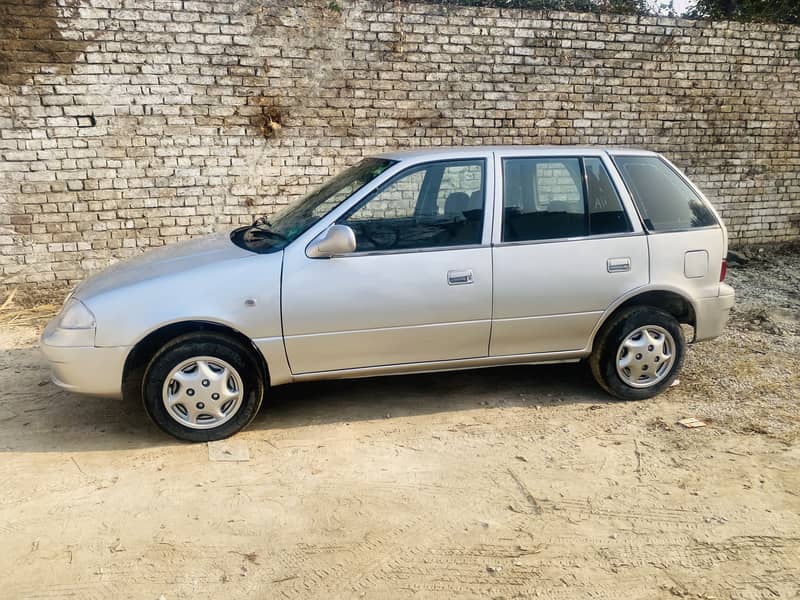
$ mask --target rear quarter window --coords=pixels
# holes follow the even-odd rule
[[[668,165],[661,158],[650,156],[615,156],[614,160],[626,185],[632,196],[647,229],[651,231],[671,231],[718,225],[717,221],[712,211],[685,181]]]

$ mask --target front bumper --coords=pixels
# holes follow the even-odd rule
[[[121,398],[121,386],[124,364],[129,351],[129,347],[63,346],[64,338],[63,331],[57,328],[57,319],[53,319],[41,336],[40,343],[42,353],[48,362],[51,369],[51,376],[53,383],[65,390],[82,394]]]
[[[707,340],[715,338],[722,334],[732,308],[735,302],[735,293],[732,287],[721,282],[719,295],[717,297],[701,299],[696,306],[695,342]]]

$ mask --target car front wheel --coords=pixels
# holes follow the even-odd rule
[[[603,327],[596,340],[594,350],[589,361],[594,378],[608,393],[622,400],[639,400],[652,397],[660,393],[672,383],[682,367],[685,350],[685,339],[679,323],[672,315],[658,308],[646,306],[638,306],[624,309],[610,319]]]
[[[259,410],[264,393],[264,383],[260,368],[251,351],[232,338],[212,332],[186,334],[169,342],[157,352],[145,371],[143,393],[145,407],[152,420],[166,433],[185,441],[212,441],[226,438],[238,432],[251,422]]]

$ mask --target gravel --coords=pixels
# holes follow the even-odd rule
[[[689,398],[689,405],[700,417],[737,432],[770,435],[788,442],[796,440],[800,431],[800,411],[797,406],[800,382],[800,245],[753,249],[742,252],[748,260],[745,265],[731,264],[726,281],[736,289],[737,302],[725,333],[716,340],[691,346],[682,379],[684,392]]]

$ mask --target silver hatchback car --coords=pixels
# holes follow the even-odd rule
[[[42,334],[41,345],[56,384],[68,390],[88,394],[141,398],[154,423],[177,438],[193,441],[219,440],[238,432],[254,418],[269,387],[289,382],[587,359],[597,382],[611,395],[628,401],[650,397],[669,387],[682,365],[686,344],[681,324],[693,326],[693,341],[709,340],[721,334],[734,300],[734,290],[724,283],[727,231],[705,196],[673,165],[659,154],[635,150],[562,147],[474,147],[394,153],[362,160],[283,212],[236,230],[162,248],[111,267],[80,284]]]

